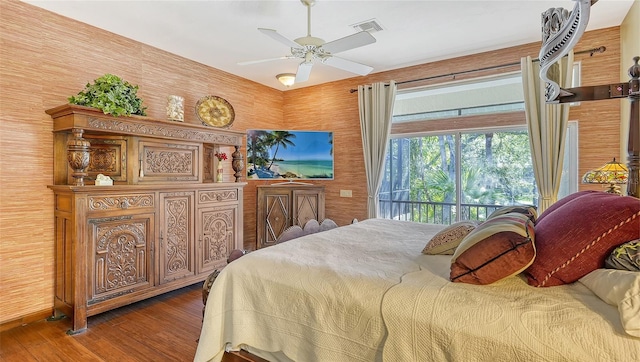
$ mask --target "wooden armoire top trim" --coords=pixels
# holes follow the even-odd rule
[[[53,132],[69,131],[75,128],[81,129],[88,133],[120,134],[177,140],[182,140],[225,145],[242,146],[244,136],[244,132],[209,127],[179,122],[161,120],[142,116],[116,117],[105,114],[99,110],[93,108],[67,104],[44,111],[54,119]]]

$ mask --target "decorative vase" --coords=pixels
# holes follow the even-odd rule
[[[219,162],[217,168],[217,176],[216,178],[217,182],[222,182],[223,180],[223,166],[221,162]]]
[[[89,141],[83,138],[83,129],[73,128],[72,132],[74,136],[67,141],[67,158],[69,166],[73,170],[72,175],[74,179],[74,186],[84,186],[84,177],[88,176],[86,170],[89,165],[90,157],[90,153],[89,149],[91,145]]]
[[[180,96],[174,95],[169,95],[167,99],[167,116],[168,120],[175,121],[184,122],[184,98]]]
[[[235,182],[239,182],[241,177],[243,173],[242,172],[244,169],[244,165],[243,156],[241,152],[239,150],[239,146],[235,146],[235,150],[232,154],[232,167],[235,172],[234,176],[235,178]]]

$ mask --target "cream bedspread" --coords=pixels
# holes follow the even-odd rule
[[[624,335],[615,307],[605,304],[581,284],[541,289],[530,287],[517,276],[490,286],[477,286],[448,282],[449,256],[429,256],[420,254],[424,245],[442,226],[378,219],[374,219],[293,240],[248,254],[232,263],[220,273],[209,295],[195,361],[220,360],[227,344],[233,348],[241,347],[271,361],[446,361],[621,361],[640,360],[640,340]]]
[[[523,277],[515,276],[490,285],[480,286],[449,282],[448,275],[450,256],[430,256],[422,266],[423,270],[406,274],[401,283],[390,289],[383,299],[382,312],[389,337],[384,344],[383,357],[385,361],[561,361],[628,361],[640,361],[640,339],[629,336],[624,332],[617,309],[605,303],[581,283],[547,288],[535,288],[528,285]]]

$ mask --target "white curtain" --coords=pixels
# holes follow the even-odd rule
[[[377,218],[379,209],[378,195],[383,175],[385,158],[391,126],[391,121],[397,88],[396,83],[392,81],[387,85],[381,82],[370,85],[362,85],[358,87],[358,99],[365,168],[367,179],[368,205],[368,218]]]
[[[567,129],[569,110],[569,104],[546,104],[544,92],[545,84],[541,82],[539,75],[539,62],[534,63],[530,57],[521,58],[522,79],[524,91],[525,110],[530,139],[534,173],[540,196],[538,208],[538,212],[541,213],[557,200],[558,193],[562,174],[566,133]],[[559,84],[561,88],[569,88],[572,80],[573,66],[573,51],[551,67],[548,73],[549,77]]]

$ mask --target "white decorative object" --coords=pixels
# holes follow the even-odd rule
[[[98,186],[112,186],[113,184],[113,179],[112,179],[108,176],[102,174],[98,174],[95,181],[95,185]]]
[[[167,116],[168,120],[175,121],[184,122],[184,98],[180,96],[174,95],[169,95],[167,103]]]

